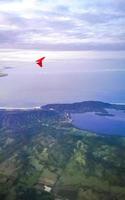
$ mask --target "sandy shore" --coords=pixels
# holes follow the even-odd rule
[[[9,111],[16,110],[32,110],[41,109],[40,105],[39,107],[31,107],[27,108],[23,107],[0,107],[0,110],[5,110]]]

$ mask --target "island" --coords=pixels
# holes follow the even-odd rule
[[[109,110],[121,111],[125,112],[125,106],[93,101],[84,102],[69,104],[54,104],[42,106],[41,108],[24,110],[18,109],[0,109],[0,199],[5,200],[20,200],[30,199],[35,200],[39,199],[54,200],[84,200],[112,200],[114,199],[121,200],[125,199],[125,137],[118,134],[116,135],[101,135],[91,131],[82,130],[76,127],[72,122],[72,114],[79,113],[85,113],[89,112],[102,113],[97,117],[103,117],[103,115],[107,115],[107,117],[114,117],[109,115]]]

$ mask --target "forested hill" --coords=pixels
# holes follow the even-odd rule
[[[125,105],[123,105],[111,104],[98,101],[85,101],[76,103],[68,104],[49,104],[41,107],[42,109],[49,110],[55,110],[59,112],[78,112],[76,113],[81,112],[79,113],[84,112],[107,112],[106,109],[112,109],[125,110]]]

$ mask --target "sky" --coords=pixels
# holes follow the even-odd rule
[[[39,51],[73,51],[77,52],[81,51],[83,56],[83,54],[91,56],[93,54],[90,52],[94,52],[95,57],[99,57],[97,52],[104,52],[108,58],[109,53],[114,57],[124,57],[125,55],[125,0],[65,0],[0,0],[0,58],[3,58],[3,56],[9,59],[14,59],[15,53],[16,51],[18,59],[21,57],[17,54],[21,54],[25,59],[26,52],[30,52]]]

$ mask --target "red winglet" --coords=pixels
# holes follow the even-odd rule
[[[43,67],[43,63],[42,63],[45,58],[46,57],[43,57],[37,60],[36,61],[37,64],[41,67]]]

